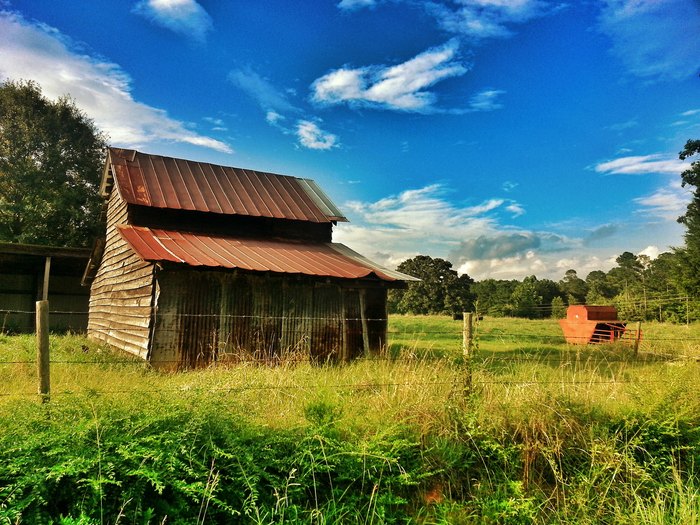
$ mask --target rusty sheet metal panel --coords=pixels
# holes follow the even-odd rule
[[[572,305],[567,308],[567,319],[574,321],[578,320],[599,321],[614,321],[618,320],[617,309],[613,306],[574,305]]]
[[[118,190],[127,203],[151,207],[200,211],[205,212],[319,222],[348,221],[340,211],[313,181],[289,176],[141,153],[137,151],[111,148],[108,159]]]
[[[118,231],[144,261],[157,262],[165,261],[195,266],[234,268],[252,271],[269,272],[355,279],[368,277],[373,275],[385,281],[397,281],[403,274],[386,270],[368,262],[347,256],[349,249],[336,243],[303,243],[299,242],[238,238],[120,225]]]
[[[197,272],[179,273],[159,272],[157,279],[158,285],[157,304],[155,310],[155,324],[150,359],[153,365],[162,369],[189,369],[205,366],[216,360],[219,345],[220,327],[220,319],[218,313],[222,288],[217,275]]]
[[[320,363],[354,358],[364,353],[360,292],[332,283],[321,283],[306,279],[301,281],[278,276],[235,275],[231,273],[204,271],[165,271],[158,273],[159,287],[151,362],[159,368],[183,369],[205,366],[216,361],[235,362],[250,360],[272,362],[282,359],[309,359]],[[386,332],[378,333],[379,325],[375,325],[372,340],[384,340]],[[374,298],[373,304],[386,302]]]

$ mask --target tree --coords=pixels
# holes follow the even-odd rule
[[[567,309],[564,303],[564,301],[561,297],[557,296],[552,299],[551,306],[551,317],[554,319],[562,319],[566,317],[567,313]]]
[[[594,270],[589,273],[585,279],[588,289],[586,297],[586,303],[592,305],[599,305],[610,304],[610,300],[616,296],[619,291],[610,281],[610,280],[605,272],[601,270]]]
[[[515,289],[511,295],[511,302],[513,306],[513,315],[517,317],[522,317],[533,318],[538,317],[537,307],[542,303],[542,297],[537,292],[537,280],[534,275],[525,278]]]
[[[700,247],[700,160],[696,160],[691,163],[690,168],[681,173],[682,184],[683,188],[687,185],[694,187],[692,201],[688,204],[686,213],[678,218],[678,222],[685,225],[687,229],[685,235],[686,247],[691,247],[696,248]],[[680,160],[686,160],[700,153],[700,140],[688,140],[684,148],[679,154]]]
[[[39,86],[31,81],[6,81],[0,85],[0,241],[75,246],[87,246],[102,227],[99,223],[101,200],[99,194],[99,182],[104,159],[105,137],[66,95],[53,102],[44,97]]]
[[[389,297],[389,311],[401,313],[428,314],[455,313],[471,310],[473,303],[473,299],[470,289],[473,280],[466,274],[459,276],[457,271],[453,270],[450,262],[443,259],[420,255],[402,262],[398,267],[398,271],[420,278],[421,282],[410,282],[406,290],[390,290]]]
[[[700,160],[696,160],[691,163],[690,168],[681,173],[682,187],[690,186],[694,188],[691,201],[687,206],[686,213],[678,218],[678,222],[686,226],[685,241],[685,247],[674,250],[680,263],[677,267],[676,274],[676,279],[680,288],[688,294],[696,296],[700,295]],[[679,154],[680,160],[686,160],[700,153],[700,140],[688,140],[684,148]]]
[[[549,307],[551,307],[555,298],[562,298],[562,293],[557,283],[549,279],[543,279],[539,280],[535,279],[536,292],[541,298],[540,306],[541,306],[542,317],[546,316],[545,310]]]
[[[517,280],[503,280],[487,279],[473,284],[471,288],[472,292],[475,296],[479,312],[487,313],[496,316],[503,316],[512,314],[512,306],[510,303],[511,295],[519,283]]]
[[[586,300],[587,288],[586,282],[578,277],[576,271],[572,269],[567,270],[563,279],[559,282],[560,290],[567,296],[568,304],[584,304]]]

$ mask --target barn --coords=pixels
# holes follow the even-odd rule
[[[139,356],[160,368],[181,369],[205,366],[222,360],[275,359],[290,355],[307,357],[316,361],[340,361],[378,352],[386,343],[387,325],[386,301],[388,288],[405,286],[412,277],[379,266],[343,245],[332,241],[332,227],[346,218],[312,180],[142,153],[134,150],[109,148],[100,191],[105,200],[106,236],[96,242],[82,281],[90,286],[88,336]]]

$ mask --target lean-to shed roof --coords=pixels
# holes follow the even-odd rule
[[[410,281],[419,279],[378,266],[340,243],[318,243],[241,238],[155,229],[121,224],[118,228],[120,234],[143,260],[153,262],[172,262],[192,266],[216,268],[235,268],[252,271],[298,274],[327,277],[356,279],[374,276],[385,281]]]
[[[110,148],[104,177],[102,183],[102,192],[105,197],[114,183],[122,197],[128,204],[159,208],[207,212],[230,215],[239,215],[308,221],[317,223],[347,221],[334,204],[312,180],[220,165],[148,154],[128,149]]]

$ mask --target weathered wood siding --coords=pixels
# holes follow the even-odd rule
[[[154,265],[143,261],[134,253],[118,233],[116,226],[127,222],[127,206],[115,188],[111,194],[108,204],[106,241],[101,263],[91,286],[88,332],[89,336],[147,359],[148,353],[153,291],[153,279]]]
[[[352,359],[367,352],[377,352],[386,341],[386,291],[382,288],[353,288],[340,283],[281,276],[264,276],[241,273],[190,270],[185,271],[165,270],[157,273],[158,296],[151,359],[154,365],[163,368],[190,368],[204,366],[218,360],[233,361],[254,359],[265,361],[293,357],[310,358],[317,362]],[[368,314],[383,316],[368,318]]]

